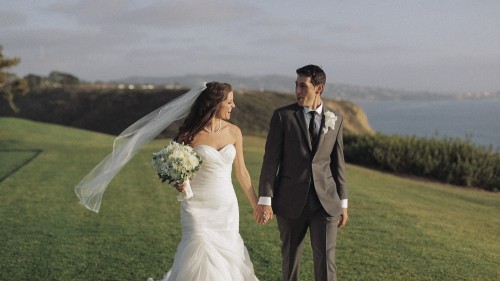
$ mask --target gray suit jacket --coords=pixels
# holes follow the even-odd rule
[[[319,138],[315,151],[313,151],[302,107],[297,104],[292,104],[278,109],[273,113],[267,138],[259,186],[259,196],[265,196],[272,197],[272,204],[274,213],[280,216],[288,218],[298,218],[306,204],[311,180],[314,180],[314,186],[322,206],[329,215],[336,216],[342,214],[341,199],[347,199],[347,190],[345,176],[345,166],[343,150],[343,117],[335,111],[334,114],[338,117],[333,130],[329,129],[325,135],[323,129],[325,125],[324,108]]]

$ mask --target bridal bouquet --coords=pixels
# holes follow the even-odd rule
[[[189,184],[189,180],[199,169],[202,163],[201,159],[192,148],[192,147],[172,141],[170,144],[153,154],[152,164],[162,182],[169,181],[167,182],[173,185],[180,185],[186,181],[186,188],[179,194],[177,198],[179,201],[186,200],[192,197],[193,195],[191,188]]]

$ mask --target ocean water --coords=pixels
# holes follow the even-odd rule
[[[500,149],[500,100],[442,100],[440,101],[358,101],[357,104],[363,108],[368,117],[370,124],[375,131],[385,134],[412,135],[423,137],[435,137],[439,138],[448,137],[454,137],[468,140],[478,145],[485,146],[493,145],[494,149]]]

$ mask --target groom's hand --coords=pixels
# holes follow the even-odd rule
[[[258,205],[257,209],[257,213],[259,217],[257,218],[257,222],[260,224],[265,224],[271,220],[272,220],[273,216],[273,211],[271,206],[265,205]]]
[[[343,227],[347,224],[348,218],[348,214],[347,210],[348,210],[347,208],[343,208],[343,213],[340,217],[338,225],[339,228]]]

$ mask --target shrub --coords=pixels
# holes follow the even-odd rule
[[[492,191],[498,191],[500,187],[500,153],[493,150],[493,146],[485,147],[477,146],[469,141],[456,138],[430,139],[411,136],[384,135],[380,134],[372,135],[361,135],[345,134],[344,139],[346,161],[356,164],[393,172],[427,178],[461,186],[472,187],[477,187]]]

